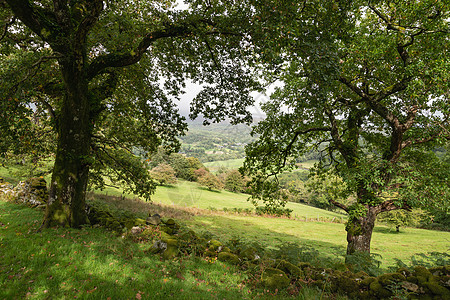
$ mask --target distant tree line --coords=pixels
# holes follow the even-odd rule
[[[161,146],[156,153],[147,162],[152,178],[157,181],[159,185],[167,185],[176,184],[178,179],[188,180],[186,181],[196,182],[210,190],[220,190],[224,189],[233,192],[246,192],[246,183],[249,181],[236,169],[231,170],[223,168],[218,171],[216,175],[212,173],[202,164],[198,158],[189,156],[179,153],[168,153]]]

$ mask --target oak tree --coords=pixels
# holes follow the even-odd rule
[[[192,118],[202,114],[206,121],[219,121],[228,115],[234,122],[251,120],[245,109],[252,101],[248,93],[256,87],[249,68],[244,68],[246,58],[250,53],[244,29],[253,11],[243,1],[187,1],[191,7],[187,9],[175,9],[175,1],[168,0],[152,1],[130,0],[111,1],[89,0],[1,0],[0,4],[1,78],[2,129],[12,137],[4,146],[5,151],[27,132],[27,123],[34,111],[39,110],[53,130],[56,146],[49,198],[44,221],[45,226],[59,225],[77,227],[88,222],[85,210],[85,193],[89,181],[96,181],[102,184],[105,175],[130,184],[132,191],[148,197],[155,188],[139,158],[132,155],[137,149],[145,154],[152,153],[162,142],[175,149],[179,146],[175,136],[182,134],[186,127],[176,108],[175,100],[182,94],[185,79],[201,84],[202,90],[193,101]]]
[[[276,53],[282,58],[280,63],[261,52],[260,57],[268,66],[267,79],[278,81],[278,87],[263,108],[268,117],[253,129],[259,139],[247,147],[246,170],[254,175],[255,197],[268,201],[273,200],[277,187],[276,174],[296,167],[295,159],[313,149],[321,150],[323,158],[317,167],[320,172],[331,170],[344,179],[349,194],[355,195],[357,201],[349,206],[329,197],[330,203],[346,211],[349,217],[346,227],[348,244],[347,254],[357,251],[370,252],[371,239],[376,217],[381,212],[418,207],[448,206],[450,183],[444,173],[432,174],[439,162],[430,150],[450,138],[449,118],[450,114],[449,92],[450,88],[450,37],[449,32],[450,9],[448,1],[326,1],[305,1],[298,3],[298,8],[289,12],[275,6],[281,21],[273,32],[279,32],[267,48],[267,52]]]

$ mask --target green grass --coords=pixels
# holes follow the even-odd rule
[[[243,282],[247,277],[238,270],[220,262],[210,263],[203,259],[178,259],[171,261],[161,261],[158,256],[148,255],[144,251],[150,245],[134,243],[105,231],[101,228],[78,229],[52,228],[36,233],[42,219],[42,212],[19,205],[4,202],[0,200],[0,284],[0,299],[66,299],[70,298],[93,299],[135,299],[139,293],[143,299],[164,299],[176,297],[178,299],[220,298],[235,299],[246,298],[249,293]]]
[[[180,181],[176,186],[159,186],[152,198],[152,202],[170,205],[174,205],[184,207],[192,207],[204,209],[214,208],[218,210],[225,208],[255,208],[248,200],[249,194],[234,193],[223,190],[219,192],[215,191],[210,191],[193,182],[184,181]],[[303,220],[307,218],[309,220],[313,219],[344,220],[346,219],[346,215],[339,213],[324,210],[298,203],[289,202],[286,207],[293,210],[292,216]],[[109,195],[118,196],[123,195],[120,189],[108,188],[101,192]]]
[[[342,260],[346,250],[346,232],[344,223],[317,222],[317,219],[323,220],[346,221],[346,216],[342,214],[328,211],[297,203],[288,203],[287,207],[292,208],[295,219],[272,218],[227,214],[210,213],[206,211],[200,211],[195,214],[201,214],[185,222],[195,231],[209,231],[220,239],[228,240],[236,236],[248,241],[257,241],[267,248],[275,248],[283,242],[294,242],[302,246],[314,247],[327,257],[340,257]],[[395,258],[407,262],[415,253],[440,252],[448,252],[450,248],[450,233],[410,228],[401,228],[401,232],[397,233],[388,227],[381,225],[376,225],[372,240],[372,253],[381,254],[382,267],[386,268],[395,264]],[[206,209],[213,207],[217,209],[228,208],[251,208],[252,204],[247,201],[248,195],[228,192],[212,192],[202,188],[195,183],[182,181],[175,187],[158,187],[153,199],[154,203],[168,205],[174,208],[192,207]]]
[[[239,158],[241,159],[235,159],[220,161],[207,162],[203,163],[205,167],[207,167],[210,171],[211,172],[215,173],[220,167],[224,167],[230,169],[237,169],[243,166],[244,158]]]
[[[338,258],[343,260],[346,250],[346,233],[344,224],[320,222],[307,222],[288,219],[232,215],[218,215],[214,216],[198,216],[186,223],[194,230],[206,230],[224,240],[229,240],[238,237],[247,241],[256,241],[267,249],[273,249],[278,247],[284,242],[296,243],[300,246],[311,247],[319,251],[324,258]],[[397,258],[408,264],[411,256],[419,253],[438,252],[445,253],[450,251],[450,233],[444,232],[410,228],[403,228],[401,232],[397,233],[385,226],[376,225],[372,239],[372,252],[381,255],[382,268],[394,266]]]
[[[207,162],[203,163],[212,173],[216,172],[220,167],[224,167],[230,169],[237,169],[243,166],[244,158],[239,158],[241,159],[232,159],[228,160],[220,161]],[[305,161],[298,164],[299,168],[304,169],[308,169],[313,168],[314,164],[318,162],[317,160],[307,160],[309,161]]]
[[[136,243],[118,236],[101,228],[84,228],[79,230],[67,228],[51,228],[38,231],[43,215],[43,211],[3,201],[0,197],[0,299],[169,299],[272,299],[275,294],[279,300],[291,298],[286,291],[269,292],[256,286],[254,282],[249,281],[249,276],[241,269],[216,260],[189,256],[166,261],[162,260],[156,255],[150,255],[145,251],[151,245],[143,243]],[[298,292],[297,299],[330,299],[330,296],[315,288],[303,287]],[[331,299],[347,299],[333,294]]]

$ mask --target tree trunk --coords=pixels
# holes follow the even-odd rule
[[[76,60],[70,64],[63,64],[61,68],[66,88],[66,92],[57,121],[58,127],[58,139],[57,148],[49,196],[43,226],[48,227],[57,225],[77,228],[89,222],[86,214],[85,205],[85,198],[88,179],[91,136],[93,126],[91,123],[88,90],[88,85],[82,74],[82,62]]]
[[[375,207],[368,207],[366,215],[360,217],[350,218],[348,222],[346,227],[347,233],[347,256],[356,252],[363,252],[370,253],[370,246],[372,234],[377,214]]]

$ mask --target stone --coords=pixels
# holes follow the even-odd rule
[[[246,259],[251,261],[256,260],[257,260],[260,258],[257,251],[254,247],[249,247],[245,249],[244,249],[239,253],[241,257],[241,258]]]
[[[30,178],[24,181],[18,183],[12,190],[7,192],[12,198],[16,202],[23,203],[31,207],[36,207],[42,205],[46,203],[48,199],[48,193],[46,181],[43,177],[37,177],[33,178]]]
[[[177,241],[174,237],[173,239],[168,239],[164,241],[166,244],[167,245],[165,250],[163,251],[162,255],[163,259],[171,259],[177,256],[179,251],[178,246],[178,239]]]
[[[173,219],[169,219],[164,223],[168,226],[175,226],[176,224],[174,220]]]
[[[208,242],[208,246],[210,250],[214,251],[218,251],[220,247],[223,247],[223,244],[220,242],[216,240],[211,240],[209,241]]]
[[[379,275],[377,279],[381,285],[386,286],[388,286],[401,281],[405,281],[406,279],[407,278],[403,275],[399,273],[385,273],[387,274]]]
[[[151,225],[158,226],[161,222],[161,218],[159,214],[155,214],[151,216],[150,216],[146,219],[146,223]]]
[[[239,264],[241,260],[240,259],[237,255],[232,253],[226,252],[220,252],[218,255],[218,260],[225,262],[226,262],[237,265],[238,264]]]
[[[276,263],[276,268],[281,270],[295,278],[302,278],[304,277],[304,273],[303,272],[300,268],[289,262],[285,260],[278,260]]]
[[[137,235],[141,233],[143,230],[142,228],[138,226],[135,226],[130,229],[130,233],[133,235]]]
[[[138,218],[134,219],[134,226],[141,226],[146,225],[146,221],[142,219]]]
[[[377,297],[382,298],[388,298],[392,296],[392,292],[389,290],[383,287],[378,281],[377,279],[370,284],[370,289]]]
[[[279,289],[279,290],[286,287],[290,285],[290,280],[286,274],[286,273],[281,270],[273,268],[266,268],[263,272],[261,276],[261,282],[264,287],[272,290]]]

